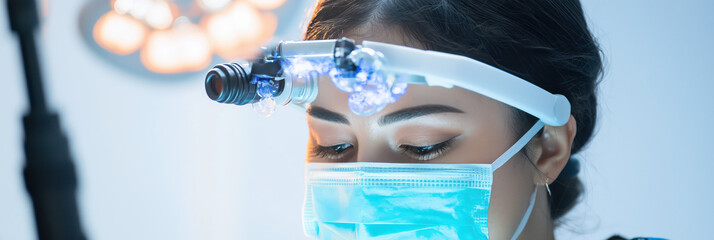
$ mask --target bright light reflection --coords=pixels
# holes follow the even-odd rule
[[[258,8],[265,10],[271,10],[279,7],[284,4],[286,0],[249,0],[247,1]]]
[[[193,24],[186,23],[169,30],[162,30],[154,31],[149,37],[145,46],[141,51],[141,62],[150,70],[159,73],[177,73],[191,71],[198,71],[207,67],[210,62],[212,53],[209,39],[202,30]]]
[[[152,4],[152,0],[133,0],[133,2],[128,12],[129,14],[138,19],[143,19],[148,12]]]
[[[174,11],[172,4],[168,1],[164,0],[114,0],[112,4],[114,10],[122,14],[127,14],[139,20],[143,21],[151,27],[155,29],[166,29],[170,27],[177,15]]]
[[[125,14],[131,9],[135,1],[136,0],[115,0],[112,5],[115,11],[119,12],[117,13]]]
[[[274,32],[277,25],[277,20],[274,15],[268,14],[262,14],[250,5],[243,2],[236,2],[228,7],[224,10],[207,18],[202,24],[206,30],[218,54],[225,59],[231,59],[243,57],[249,57],[253,50],[269,39]]]
[[[102,47],[113,53],[120,55],[127,55],[139,49],[145,40],[148,30],[144,24],[137,20],[128,16],[119,14],[113,11],[110,11],[99,19],[95,25],[93,31],[93,36],[96,42]]]
[[[227,6],[231,1],[232,0],[197,0],[197,4],[202,8],[207,11],[212,12],[220,10]]]
[[[172,22],[173,22],[174,18],[173,14],[171,10],[171,7],[168,2],[164,1],[154,1],[151,6],[146,15],[144,19],[148,25],[156,29],[165,29],[171,26]]]
[[[277,26],[277,17],[271,12],[262,11],[278,8],[287,0],[189,0],[201,9],[195,9],[209,14],[201,19],[201,29],[193,24],[182,24],[179,17],[182,13],[173,0],[110,0],[113,9],[98,20],[93,30],[95,41],[102,47],[115,54],[126,55],[141,49],[141,61],[149,70],[160,73],[173,73],[202,70],[208,65],[214,52],[223,58],[229,60],[239,58],[252,57],[260,51],[259,47],[266,43],[273,35]]]

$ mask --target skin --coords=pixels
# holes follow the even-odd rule
[[[510,147],[520,136],[513,132],[512,113],[507,105],[479,94],[458,87],[450,88],[410,85],[405,95],[376,114],[365,117],[352,113],[347,104],[348,94],[339,90],[327,79],[320,79],[319,84],[319,94],[308,110],[309,136],[307,162],[389,162],[412,163],[491,163]],[[489,230],[491,239],[510,239],[526,211],[531,194],[535,187],[539,188],[534,209],[519,239],[553,239],[553,222],[550,216],[545,183],[550,184],[559,175],[570,156],[570,149],[575,135],[576,123],[572,116],[564,126],[545,126],[542,134],[533,138],[522,152],[516,155],[495,172],[489,214]],[[423,49],[419,44],[408,38],[397,29],[369,26],[360,28],[346,35],[358,44],[365,40],[396,44]],[[380,125],[382,118],[394,113],[407,111],[427,105],[421,108],[421,116]],[[450,144],[444,151],[425,157],[416,153],[416,148],[440,143],[450,139]],[[333,155],[315,154],[313,150],[320,146],[332,146],[337,145],[346,146],[338,152],[332,150]]]

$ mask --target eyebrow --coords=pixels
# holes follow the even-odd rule
[[[347,118],[343,115],[326,109],[321,107],[311,106],[310,106],[307,111],[308,115],[320,119],[327,121],[343,124],[350,125],[350,123]]]
[[[384,116],[379,120],[378,125],[382,126],[419,117],[432,114],[443,113],[465,113],[461,110],[450,106],[442,105],[422,105],[418,106],[407,108],[393,112]]]
[[[450,106],[442,105],[422,105],[408,108],[393,112],[382,117],[378,122],[379,126],[383,126],[397,122],[411,119],[427,115],[441,113],[465,113],[461,110]],[[344,115],[326,109],[321,107],[314,106],[310,106],[307,111],[308,115],[323,120],[347,125],[351,125],[349,121]]]

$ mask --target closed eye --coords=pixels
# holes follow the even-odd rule
[[[313,157],[320,158],[325,158],[335,160],[343,158],[353,147],[350,143],[343,143],[339,144],[328,146],[315,145],[311,151]]]
[[[402,153],[416,160],[425,161],[431,160],[436,158],[442,155],[445,151],[449,149],[449,148],[453,142],[454,137],[443,142],[431,145],[423,146],[404,145],[400,145],[399,148],[401,149]]]

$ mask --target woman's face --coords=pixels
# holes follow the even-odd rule
[[[385,107],[382,111],[367,117],[360,116],[351,112],[348,106],[348,94],[339,90],[327,79],[320,79],[319,84],[319,94],[308,110],[309,136],[307,162],[384,162],[407,163],[491,163],[507,150],[521,136],[515,136],[512,129],[511,110],[505,104],[476,93],[456,87],[452,88],[434,87],[423,85],[410,85],[406,93],[396,102]],[[518,154],[495,172],[489,211],[489,232],[493,239],[510,238],[524,214],[534,186],[534,167],[522,154]],[[419,48],[419,46],[406,41],[395,31],[382,31],[378,36],[360,37],[365,35],[346,36],[360,44],[362,40],[383,42]]]

